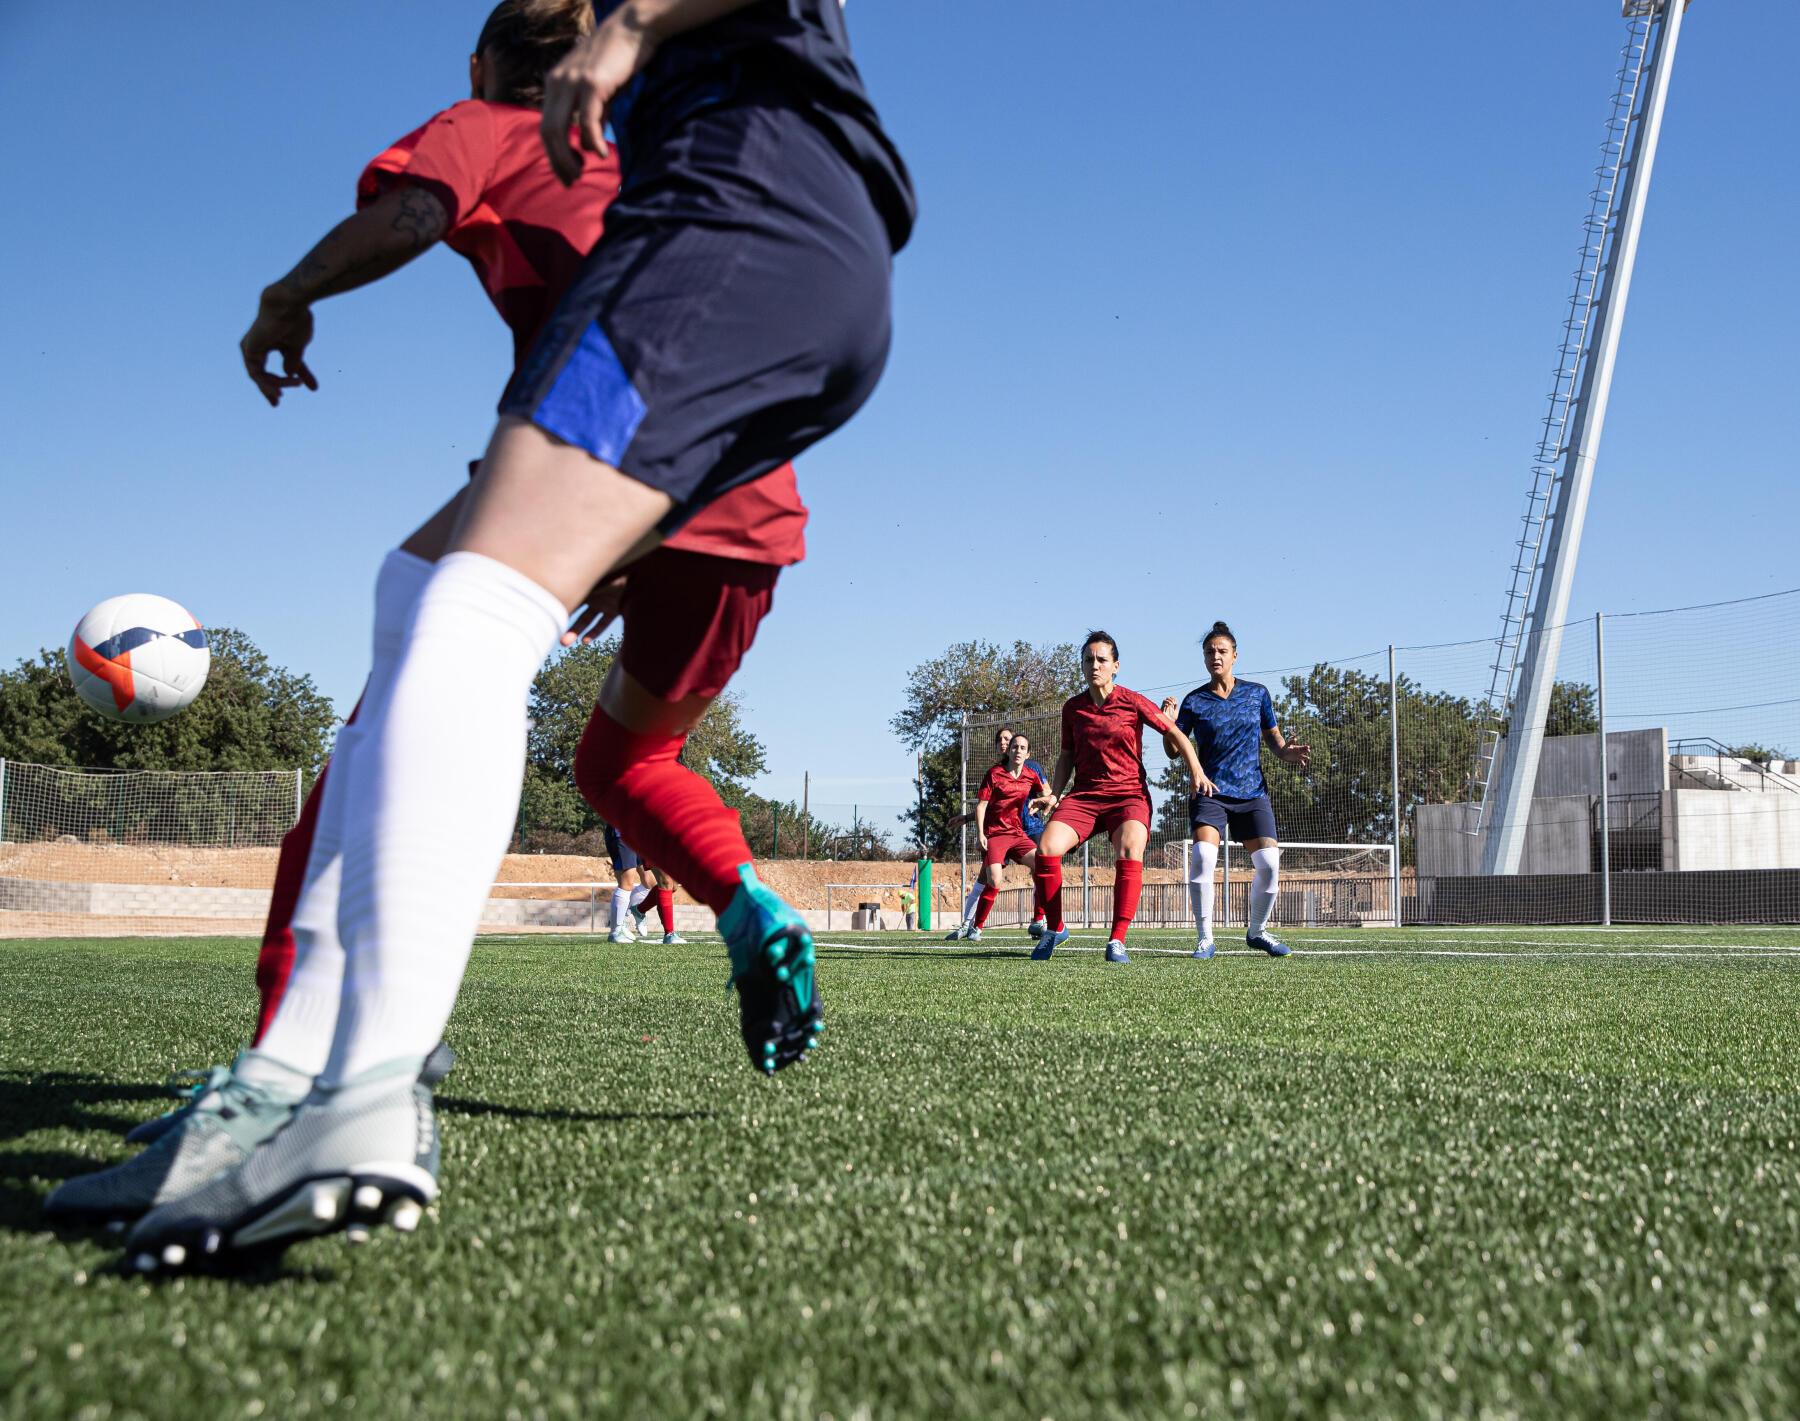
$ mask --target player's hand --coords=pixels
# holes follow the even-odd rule
[[[1194,783],[1194,793],[1200,795],[1213,796],[1217,794],[1216,786],[1202,770]]]
[[[570,140],[571,125],[578,129],[580,149],[605,157],[608,150],[603,133],[614,97],[647,64],[657,48],[658,38],[645,27],[630,3],[620,7],[548,71],[540,132],[551,167],[565,187],[578,179],[585,162]]]
[[[977,841],[978,847],[984,855],[987,848],[987,836],[978,829],[977,836]]]
[[[1177,699],[1172,696],[1168,696],[1161,702],[1160,711],[1164,717],[1173,723],[1179,711],[1179,705]]]
[[[1278,753],[1278,758],[1287,763],[1299,765],[1303,767],[1309,763],[1311,750],[1310,745],[1287,742]]]
[[[597,640],[620,615],[627,574],[620,572],[604,578],[590,589],[572,615],[570,628],[562,634],[561,645],[571,646],[577,643],[590,644]]]
[[[311,308],[277,285],[263,291],[256,319],[239,344],[247,373],[271,406],[278,406],[283,390],[302,385],[314,391],[319,385],[302,357],[315,332]],[[280,353],[284,374],[278,375],[266,368],[270,352]]]

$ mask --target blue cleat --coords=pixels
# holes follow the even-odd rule
[[[1047,929],[1039,938],[1030,955],[1031,960],[1038,961],[1048,960],[1056,948],[1069,940],[1071,932],[1066,927],[1052,931]]]
[[[1272,957],[1284,957],[1290,955],[1291,949],[1267,932],[1260,934],[1247,936],[1247,942],[1250,947],[1260,949]]]
[[[816,1044],[823,1024],[821,1001],[814,974],[815,952],[809,929],[798,913],[756,878],[752,864],[739,867],[740,887],[717,925],[727,944],[732,970],[728,988],[735,986],[739,994],[741,1034],[753,1065],[768,1075],[805,1057]]]
[[[1199,941],[1191,957],[1200,960],[1209,960],[1214,957],[1216,949],[1215,942],[1209,937]]]
[[[1122,942],[1116,939],[1108,941],[1105,950],[1105,960],[1110,963],[1129,963],[1130,959]]]

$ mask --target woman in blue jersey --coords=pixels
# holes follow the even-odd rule
[[[1286,741],[1277,724],[1267,687],[1233,677],[1238,645],[1227,624],[1217,620],[1202,643],[1210,681],[1190,692],[1179,705],[1169,696],[1161,708],[1182,733],[1193,737],[1201,765],[1216,787],[1213,794],[1193,794],[1189,804],[1193,835],[1188,888],[1199,935],[1194,958],[1212,958],[1215,948],[1212,933],[1214,875],[1221,839],[1226,832],[1250,852],[1253,866],[1247,929],[1248,944],[1279,958],[1290,951],[1266,929],[1274,905],[1279,873],[1279,847],[1272,808],[1261,769],[1260,750],[1264,739],[1283,762],[1306,766],[1311,746]]]

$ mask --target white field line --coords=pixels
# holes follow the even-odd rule
[[[1612,951],[1583,949],[1543,951],[1510,951],[1477,949],[1371,948],[1315,948],[1302,944],[1295,947],[1293,957],[1392,957],[1419,956],[1492,960],[1590,958],[1648,958],[1704,961],[1708,955],[1722,954],[1759,957],[1800,956],[1800,947],[1735,944],[1692,945],[1666,944]],[[893,950],[959,952],[974,947],[1020,955],[1030,952],[1025,944],[940,944],[861,941],[830,941],[815,939],[816,946],[858,951]],[[1103,953],[1104,941],[1091,935],[1086,940],[1096,945],[1076,945],[1077,938],[1059,946],[1057,952]],[[1191,956],[1191,950],[1127,945],[1133,955]],[[1217,956],[1265,957],[1259,949],[1219,947]]]

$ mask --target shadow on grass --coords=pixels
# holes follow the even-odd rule
[[[470,1117],[497,1116],[508,1118],[581,1123],[632,1123],[636,1122],[669,1123],[715,1119],[715,1113],[710,1111],[629,1111],[589,1112],[564,1109],[534,1109],[455,1097],[437,1096],[433,1103],[440,1112]]]
[[[168,1091],[158,1084],[124,1083],[96,1074],[76,1072],[49,1072],[30,1074],[11,1072],[0,1073],[0,1142],[39,1130],[59,1128],[125,1130],[138,1122],[137,1118],[117,1115],[93,1108],[100,1105],[126,1101],[153,1100],[172,1103]]]
[[[42,1196],[33,1186],[33,1181],[57,1182],[96,1169],[96,1162],[91,1158],[64,1151],[12,1151],[0,1154],[0,1230],[17,1233],[55,1232],[64,1237],[98,1234],[98,1230],[66,1230],[53,1227],[42,1215]]]

